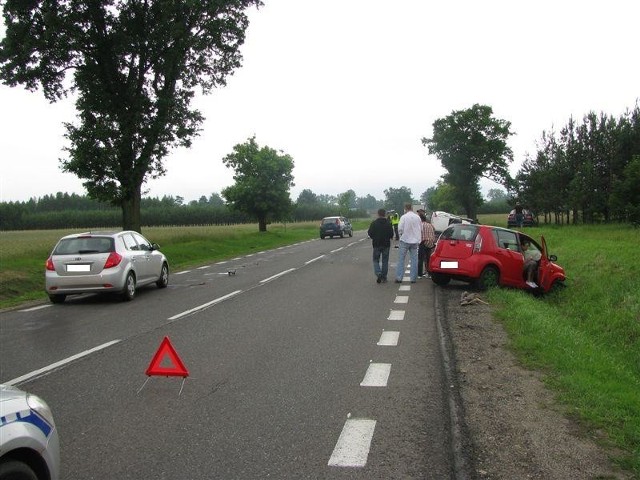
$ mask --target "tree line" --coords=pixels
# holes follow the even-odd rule
[[[26,201],[0,202],[0,231],[19,230],[72,229],[93,228],[113,228],[121,224],[121,213],[118,208],[83,195],[58,192]],[[432,188],[423,193],[420,200],[415,200],[410,189],[406,187],[394,188],[385,189],[385,199],[377,199],[369,194],[359,198],[352,189],[337,195],[317,194],[308,189],[303,190],[293,204],[291,211],[281,220],[293,222],[318,220],[326,216],[342,215],[354,218],[366,218],[379,208],[402,212],[402,206],[407,202],[424,205]],[[142,199],[141,213],[142,225],[146,227],[155,226],[229,225],[253,222],[255,217],[230,209],[218,193],[214,193],[207,197],[202,195],[199,199],[187,202],[180,196],[147,197]],[[492,189],[488,195],[488,199],[480,208],[480,213],[504,213],[509,209],[507,193],[498,189]],[[434,210],[444,210],[456,213],[460,211],[454,201],[434,198]]]
[[[0,202],[0,230],[70,229],[95,228],[113,228],[121,225],[121,210],[107,203],[101,202],[84,195],[72,194],[60,192],[54,195],[47,195],[37,199],[33,198],[27,201]],[[228,207],[218,194],[214,193],[209,198],[205,197],[186,203],[182,197],[170,196],[143,198],[141,202],[141,224],[146,227],[157,226],[229,225],[253,222],[255,217]],[[319,201],[315,203],[295,203],[286,215],[278,219],[282,221],[314,221],[330,215],[346,215],[354,217],[362,217],[367,215],[366,210],[354,208],[344,211],[340,205],[329,202],[337,197],[323,196],[327,201]]]
[[[423,144],[438,157],[446,171],[436,186],[426,190],[426,200],[433,210],[465,211],[468,217],[476,219],[476,213],[488,213],[481,208],[484,202],[479,189],[479,178],[488,178],[503,186],[508,192],[507,206],[511,208],[518,202],[544,217],[544,222],[567,223],[591,223],[616,221],[640,224],[640,109],[636,102],[636,107],[617,118],[607,114],[590,112],[579,123],[572,118],[560,131],[543,132],[535,154],[527,156],[516,176],[512,179],[507,167],[513,159],[507,140],[512,134],[510,121],[494,118],[491,107],[480,105],[454,112],[434,122],[432,138],[422,138]],[[495,204],[504,203],[504,199],[493,198]]]
[[[616,118],[608,114],[589,112],[580,122],[570,118],[567,124],[558,131],[543,132],[535,155],[527,157],[516,177],[513,187],[514,196],[550,221],[557,223],[591,223],[617,221],[640,224],[640,107],[636,104],[635,108]]]

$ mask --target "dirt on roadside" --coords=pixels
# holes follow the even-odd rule
[[[508,480],[525,479],[565,480],[600,479],[633,479],[633,475],[616,469],[610,460],[609,453],[577,423],[563,414],[551,391],[544,386],[541,373],[522,368],[508,346],[508,337],[501,324],[493,319],[491,308],[480,295],[478,301],[460,301],[468,287],[451,285],[445,289],[436,288],[446,330],[451,341],[453,380],[459,391],[461,415],[469,445],[468,459],[470,474],[476,479]]]

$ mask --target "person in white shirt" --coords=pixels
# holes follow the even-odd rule
[[[404,207],[405,212],[400,219],[398,226],[399,240],[398,261],[396,267],[396,283],[401,283],[404,273],[406,256],[408,252],[410,256],[410,279],[411,283],[416,283],[418,274],[418,249],[419,245],[422,240],[422,222],[420,218],[412,209],[412,205],[408,202]]]

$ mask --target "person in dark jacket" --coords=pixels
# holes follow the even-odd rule
[[[386,283],[387,279],[390,245],[391,247],[391,240],[394,236],[394,230],[390,221],[386,217],[386,211],[383,209],[378,209],[378,217],[370,225],[368,231],[368,236],[372,239],[373,253],[373,268],[377,283]]]

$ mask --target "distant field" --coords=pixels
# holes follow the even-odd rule
[[[507,216],[506,212],[505,214],[484,214],[478,215],[478,219],[479,223],[487,225],[491,225],[503,227],[507,227]]]

